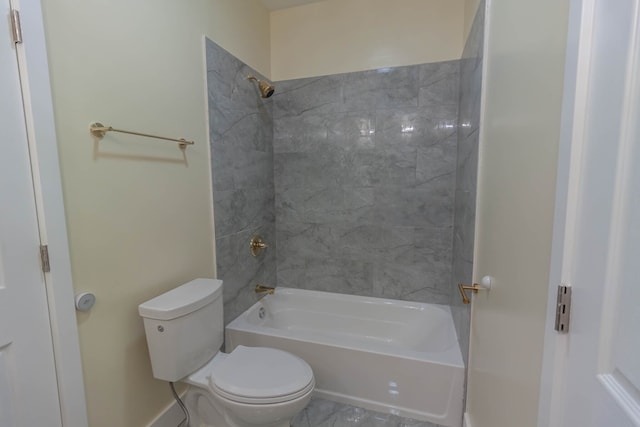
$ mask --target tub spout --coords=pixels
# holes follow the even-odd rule
[[[255,288],[255,292],[257,293],[268,294],[273,295],[275,291],[275,288],[273,287],[266,286],[259,284],[257,284]]]

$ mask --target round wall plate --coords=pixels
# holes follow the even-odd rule
[[[88,311],[94,306],[96,299],[95,295],[89,292],[83,292],[85,293],[78,294],[75,299],[75,306],[78,311]]]

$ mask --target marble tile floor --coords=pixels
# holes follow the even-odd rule
[[[432,423],[418,421],[389,414],[385,414],[327,400],[317,398],[313,398],[306,408],[297,415],[291,423],[291,427],[353,427],[357,426],[368,427],[441,427]]]

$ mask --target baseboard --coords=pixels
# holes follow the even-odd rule
[[[184,414],[178,404],[174,401],[165,408],[154,420],[149,423],[146,427],[176,427],[182,422],[184,418]]]
[[[463,427],[472,427],[472,425],[470,419],[470,418],[467,412],[466,411],[463,415]]]

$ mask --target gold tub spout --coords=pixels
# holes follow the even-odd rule
[[[259,284],[257,284],[255,288],[255,292],[258,293],[264,293],[268,294],[273,295],[275,291],[275,288],[273,287],[266,286]]]
[[[471,286],[465,286],[465,285],[461,283],[457,285],[463,301],[463,304],[469,304],[470,300],[467,295],[465,291],[467,290],[471,290],[474,294],[477,294],[479,290],[487,290],[488,288],[480,286],[479,284],[474,284]]]

